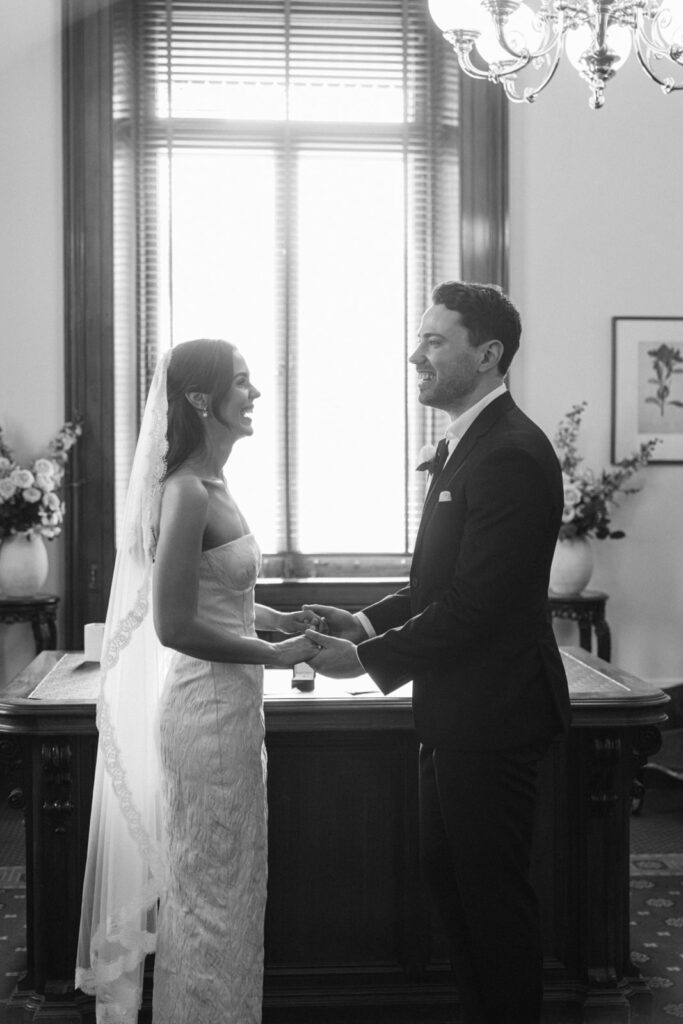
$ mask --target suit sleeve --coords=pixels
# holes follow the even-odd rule
[[[465,487],[466,517],[462,539],[450,582],[418,615],[387,626],[384,633],[357,646],[361,664],[385,694],[413,678],[451,665],[491,641],[492,633],[517,637],[538,627],[538,618],[544,614],[549,563],[558,528],[560,503],[554,489],[557,484],[545,466],[526,450],[512,445],[495,449],[472,469]]]
[[[361,610],[367,617],[378,635],[389,629],[404,624],[411,616],[411,607],[410,586],[401,589],[395,593],[386,597],[372,605]]]

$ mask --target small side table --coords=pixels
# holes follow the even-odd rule
[[[574,595],[558,595],[550,591],[549,596],[549,604],[552,617],[572,620],[578,622],[580,646],[591,653],[592,648],[592,631],[596,632],[597,656],[609,662],[611,655],[611,636],[609,627],[605,617],[605,607],[608,596],[605,592],[587,591]]]
[[[35,641],[37,654],[46,649],[51,650],[57,649],[57,610],[59,602],[59,597],[48,594],[38,594],[31,597],[4,597],[0,595],[0,622],[7,624],[12,624],[30,621]]]

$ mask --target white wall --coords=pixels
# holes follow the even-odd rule
[[[595,112],[588,108],[588,88],[569,65],[563,68],[534,105],[515,105],[511,111],[511,293],[523,313],[524,333],[514,375],[515,395],[526,410],[551,435],[559,418],[577,401],[589,401],[580,438],[587,465],[598,470],[609,463],[611,400],[611,316],[683,315],[683,94],[663,95],[631,58],[607,89],[604,109]],[[683,680],[683,465],[652,466],[640,475],[643,491],[625,499],[612,522],[627,533],[626,539],[593,542],[597,568],[591,586],[609,592],[608,617],[613,633],[613,661],[625,669],[655,682]]]
[[[60,44],[61,4],[55,0],[0,0],[0,421],[10,444],[24,463],[40,455],[64,420],[61,89]],[[33,657],[33,643],[29,625],[0,626],[0,681],[11,678]],[[48,544],[50,572],[45,590],[59,594],[63,592],[63,548],[61,538]]]
[[[610,319],[614,315],[683,315],[683,205],[680,182],[683,177],[683,94],[664,97],[631,59],[608,88],[604,110],[589,111],[587,86],[566,66],[535,104],[511,107],[511,293],[524,313],[523,349],[515,363],[515,396],[550,434],[563,413],[584,397],[589,402],[582,439],[587,464],[600,469],[609,459],[611,371]],[[40,452],[63,421],[62,196],[59,5],[57,0],[0,0],[0,347],[0,419],[18,453],[28,459]],[[614,522],[628,533],[624,540],[595,542],[597,565],[593,585],[610,593],[608,608],[614,638],[614,662],[651,681],[683,680],[683,466],[660,466],[643,473],[644,491],[626,500]],[[30,659],[32,648],[27,626],[0,627],[0,679],[10,677]],[[59,540],[50,544],[51,570],[47,590],[63,592],[63,549]]]

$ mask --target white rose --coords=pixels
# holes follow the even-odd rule
[[[46,458],[40,458],[34,462],[33,471],[38,475],[52,476],[55,470],[55,466],[53,462]]]
[[[4,471],[10,468],[12,464],[10,460],[3,456],[0,459],[0,471]]]
[[[30,488],[34,483],[34,476],[29,470],[16,468],[10,475],[9,479],[14,483],[17,488],[22,489]]]
[[[8,500],[13,497],[17,489],[15,485],[10,478],[5,478],[0,480],[0,497],[4,500]]]
[[[576,514],[576,510],[574,506],[565,505],[563,511],[562,518],[562,522],[566,524],[574,520]]]
[[[565,485],[564,490],[564,505],[572,507],[578,505],[581,500],[581,490],[574,484],[570,483]]]
[[[38,472],[35,479],[36,486],[40,488],[44,492],[50,492],[54,490],[55,482],[53,478],[45,473]]]
[[[35,503],[40,501],[42,497],[42,492],[38,489],[34,487],[28,487],[22,491],[22,496],[24,500],[30,503]]]
[[[61,504],[58,496],[53,492],[49,492],[43,496],[43,503],[49,510],[55,511],[59,509]]]
[[[431,472],[429,464],[434,458],[436,454],[436,449],[434,445],[430,444],[426,444],[418,451],[416,470],[419,471],[423,471],[429,468]]]

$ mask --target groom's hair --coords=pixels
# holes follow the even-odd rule
[[[218,339],[196,339],[181,343],[173,348],[167,372],[167,398],[168,402],[167,435],[168,447],[164,480],[196,451],[204,446],[204,431],[197,411],[186,398],[187,392],[199,392],[208,395],[212,413],[219,419],[219,409],[231,386],[234,375],[233,356],[236,349],[231,343]]]
[[[497,285],[449,281],[438,284],[432,291],[432,301],[460,314],[462,324],[468,331],[470,343],[476,346],[494,339],[500,341],[503,347],[503,353],[498,365],[501,374],[505,375],[515,354],[519,347],[521,331],[521,322],[519,311]]]

